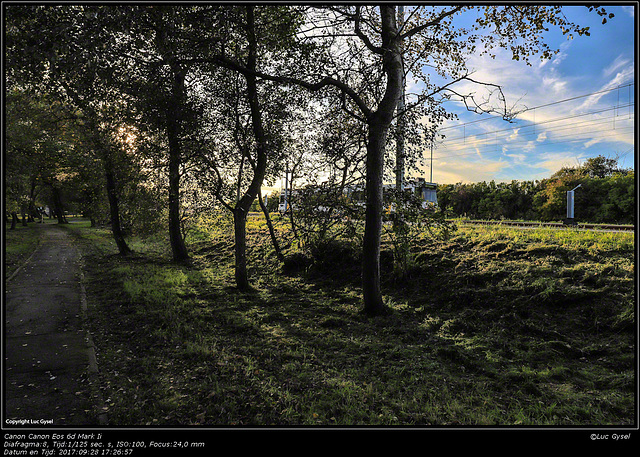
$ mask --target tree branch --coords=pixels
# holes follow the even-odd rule
[[[362,112],[365,118],[369,118],[372,114],[372,110],[368,108],[365,102],[353,89],[343,82],[328,76],[323,77],[320,81],[313,83],[293,77],[272,75],[248,68],[237,62],[227,57],[220,55],[215,55],[207,58],[191,59],[186,59],[182,62],[189,63],[208,63],[218,65],[238,72],[244,75],[248,75],[258,77],[264,80],[296,85],[303,87],[313,92],[316,92],[326,87],[334,87],[350,97]]]
[[[381,47],[375,46],[370,40],[362,31],[360,28],[361,17],[360,10],[360,6],[356,6],[356,13],[354,17],[354,29],[355,33],[362,41],[368,49],[377,54],[381,55],[384,53],[384,49]]]
[[[218,182],[217,188],[213,192],[217,200],[226,208],[232,213],[235,209],[229,204],[225,201],[221,194],[223,184],[223,180],[217,165],[215,162],[204,154],[199,157],[204,160],[206,165],[215,172]]]
[[[437,25],[443,20],[448,17],[462,10],[465,6],[460,4],[451,10],[443,12],[439,16],[434,19],[430,21],[420,25],[400,35],[401,40],[407,39],[429,27]]]

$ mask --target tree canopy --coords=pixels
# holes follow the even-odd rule
[[[196,212],[219,205],[232,212],[235,223],[236,282],[239,288],[248,289],[245,226],[247,215],[263,186],[286,173],[289,165],[309,158],[342,173],[341,186],[345,188],[348,177],[362,177],[366,196],[365,225],[362,247],[362,280],[365,313],[376,316],[385,312],[380,285],[380,245],[383,215],[383,181],[418,164],[425,144],[433,140],[442,121],[455,116],[444,108],[445,100],[460,99],[469,111],[498,113],[507,121],[514,115],[499,85],[474,79],[465,62],[472,53],[492,53],[498,48],[510,49],[513,59],[530,63],[533,57],[550,58],[554,51],[542,39],[551,26],[569,36],[589,36],[589,29],[567,19],[561,7],[541,5],[443,5],[406,7],[400,18],[396,6],[216,5],[26,5],[5,6],[7,83],[9,97],[26,97],[26,104],[12,102],[9,113],[7,203],[17,210],[35,176],[55,192],[62,185],[83,196],[89,213],[105,212],[121,254],[131,253],[125,239],[127,230],[145,225],[133,221],[154,217],[166,225],[174,262],[189,262],[183,223]],[[611,171],[612,163],[596,161],[588,165],[587,178],[598,179]],[[392,155],[396,141],[406,145],[401,171]],[[46,173],[33,167],[33,154],[47,155]],[[64,106],[64,123],[34,127],[44,118],[56,119]],[[530,192],[514,185],[521,203],[530,201]],[[606,21],[612,17],[601,7],[587,7]],[[418,81],[416,93],[405,92],[409,76]],[[463,82],[482,90],[484,97],[461,87]],[[102,192],[93,184],[101,174]],[[403,110],[396,109],[402,96]]]

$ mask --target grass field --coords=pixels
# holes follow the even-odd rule
[[[216,218],[193,228],[187,241],[193,257],[192,266],[174,266],[164,238],[129,241],[137,254],[128,260],[119,257],[108,232],[77,223],[69,226],[83,244],[91,331],[97,350],[103,394],[111,425],[160,425],[447,426],[572,426],[633,425],[635,420],[635,250],[633,233],[606,233],[551,229],[526,230],[488,227],[461,227],[446,239],[418,236],[413,244],[411,261],[401,273],[393,268],[389,242],[384,244],[382,259],[383,292],[392,315],[368,319],[361,311],[358,248],[343,241],[310,256],[289,246],[284,266],[277,260],[261,218],[249,221],[250,273],[254,291],[239,293],[233,285],[233,240],[227,220]],[[286,237],[285,227],[280,225],[279,236]]]

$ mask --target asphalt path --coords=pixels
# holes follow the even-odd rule
[[[4,332],[4,427],[43,427],[104,425],[105,417],[101,413],[98,390],[94,383],[97,367],[90,334],[83,328],[86,304],[82,282],[81,252],[65,228],[43,224],[36,228],[41,231],[41,241],[34,253],[5,283]]]

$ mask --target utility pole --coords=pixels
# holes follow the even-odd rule
[[[430,178],[429,182],[432,183],[433,183],[433,139],[432,137],[430,148]]]
[[[288,161],[285,168],[284,188],[284,192],[283,196],[284,200],[282,203],[284,203],[284,205],[282,211],[283,213],[287,211],[288,207],[288,200],[289,202],[288,195],[289,191],[288,184],[288,173],[289,175]]]

